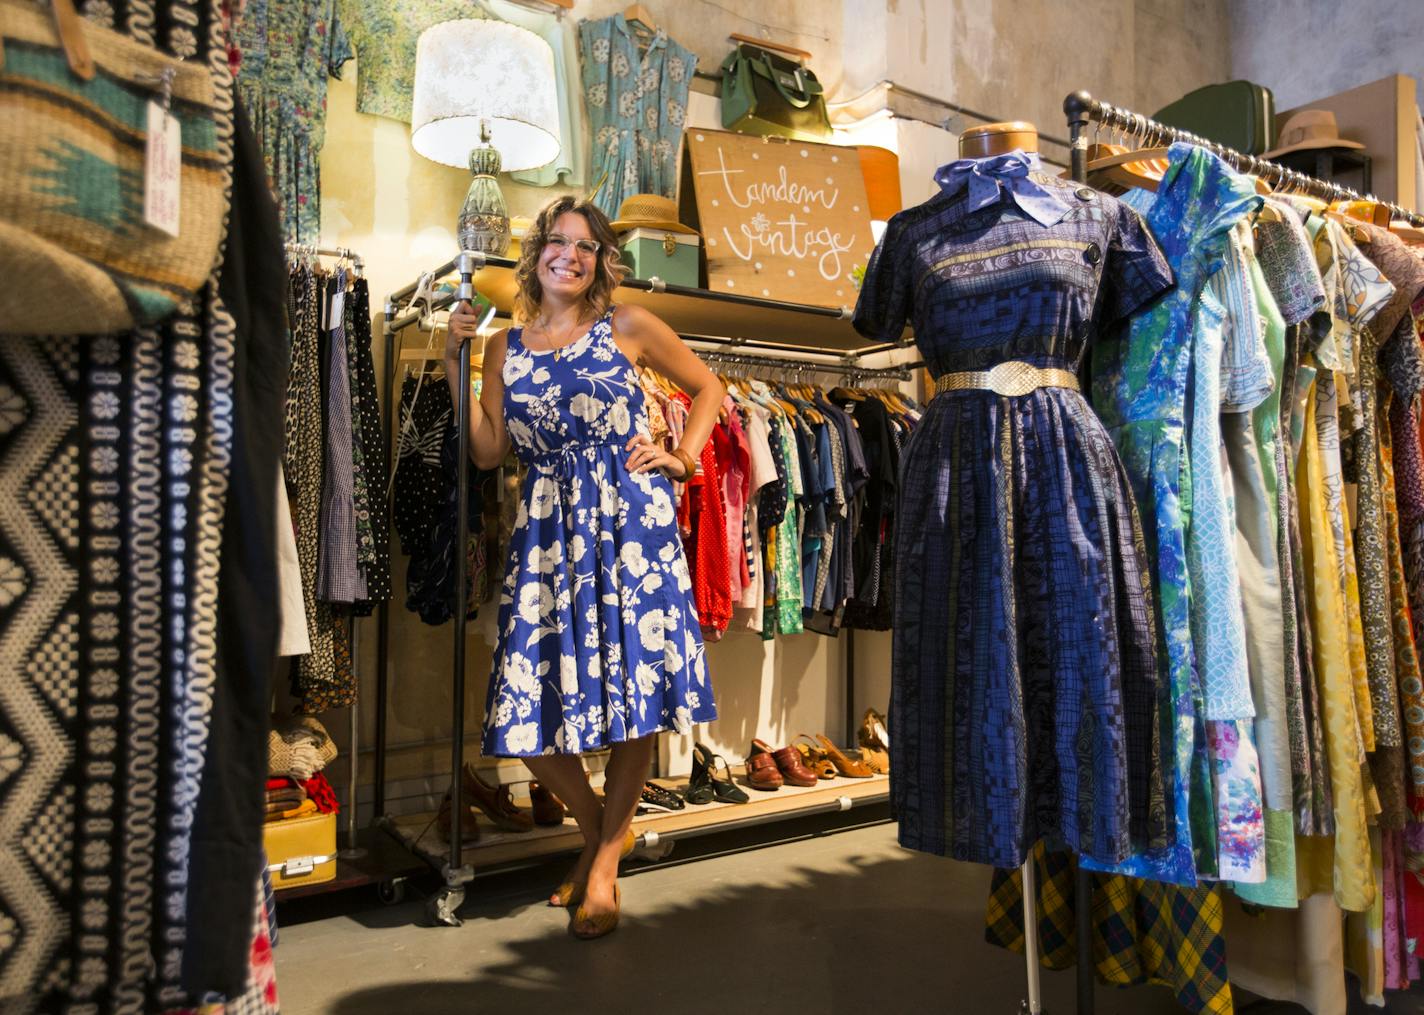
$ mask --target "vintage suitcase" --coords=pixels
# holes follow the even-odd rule
[[[646,280],[657,276],[665,282],[694,288],[699,286],[699,256],[700,236],[693,234],[685,234],[644,227],[639,227],[623,234],[619,238],[623,262],[637,278]]]
[[[269,822],[265,824],[263,838],[274,888],[279,889],[301,885],[317,884],[334,880],[336,875],[336,814],[329,813]]]
[[[1189,131],[1210,140],[1244,153],[1258,155],[1270,149],[1274,140],[1274,99],[1271,90],[1243,79],[1199,88],[1158,111],[1153,118],[1166,125]]]

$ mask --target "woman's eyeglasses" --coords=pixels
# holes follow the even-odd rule
[[[579,254],[590,257],[596,256],[601,248],[600,242],[590,238],[582,238],[574,240],[560,233],[548,233],[546,241],[547,245],[561,252],[565,250],[572,244]]]

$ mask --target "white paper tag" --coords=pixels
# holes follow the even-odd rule
[[[343,324],[344,296],[344,290],[338,289],[331,299],[328,317],[329,326],[328,330],[334,331]]]
[[[147,138],[145,160],[145,182],[144,217],[148,224],[175,237],[179,235],[181,148],[181,127],[179,121],[157,101],[149,101],[147,108]]]

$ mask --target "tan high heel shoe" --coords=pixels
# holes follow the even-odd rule
[[[548,904],[552,908],[567,908],[581,902],[586,885],[586,881],[566,880],[557,887]],[[637,841],[637,835],[630,829],[626,835],[619,857],[620,861],[630,855],[636,847]]]
[[[823,734],[817,734],[815,740],[822,748],[840,775],[851,778],[873,778],[874,772],[863,763],[851,759],[838,749],[831,740]]]
[[[570,922],[570,932],[579,940],[593,940],[607,935],[617,928],[621,914],[621,890],[615,883],[614,890],[614,910],[596,917],[589,915],[585,908],[581,905],[576,909]]]

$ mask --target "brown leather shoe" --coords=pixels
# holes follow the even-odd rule
[[[515,806],[508,786],[491,786],[484,781],[472,765],[468,763],[463,768],[462,792],[464,800],[481,811],[502,831],[524,833],[532,830],[534,821],[531,815]]]
[[[803,787],[815,786],[818,781],[817,775],[805,766],[799,753],[794,747],[787,746],[772,752],[774,758],[785,782],[794,786]]]
[[[775,759],[769,752],[755,750],[746,760],[746,771],[749,784],[753,789],[765,791],[780,790],[784,781]]]
[[[554,794],[540,783],[536,781],[530,783],[531,806],[534,824],[541,826],[557,826],[563,824],[566,812],[565,806]]]
[[[475,809],[469,805],[467,801],[462,801],[465,809],[461,824],[461,839],[466,843],[479,841],[480,836],[479,828]],[[443,798],[437,817],[437,825],[441,838],[449,844],[451,836],[451,797],[448,791]]]

